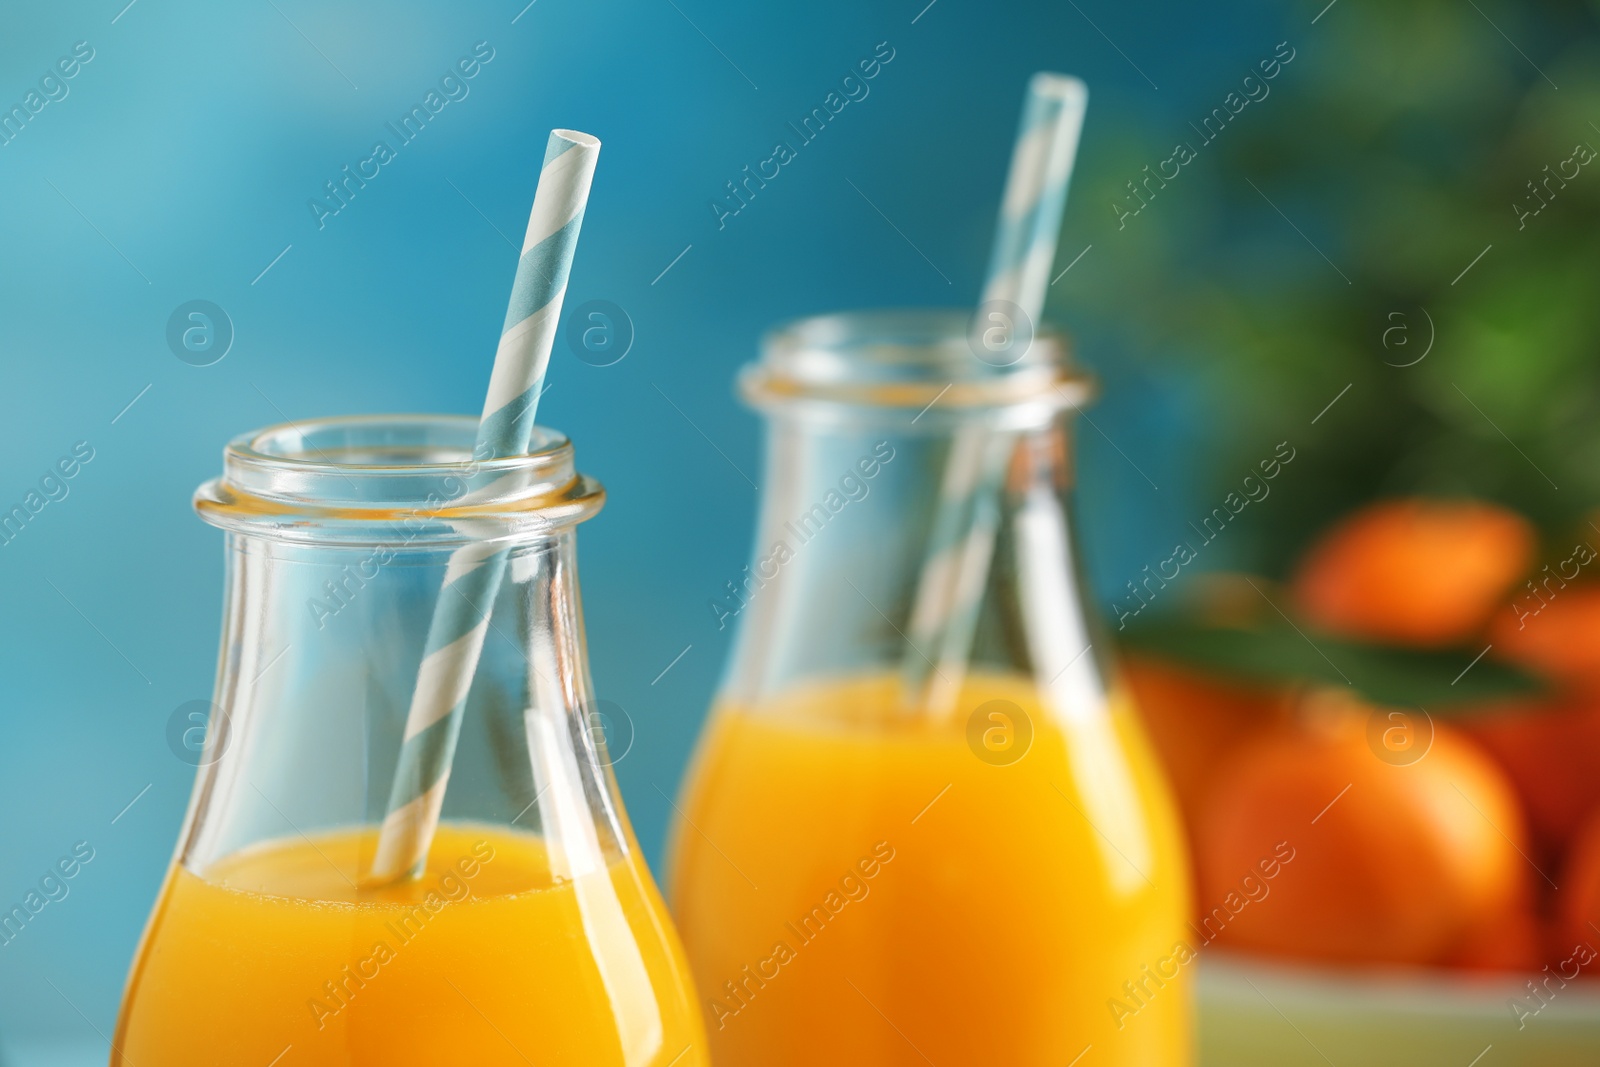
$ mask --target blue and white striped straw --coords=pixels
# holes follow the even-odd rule
[[[973,426],[961,428],[953,439],[911,615],[908,637],[911,648],[902,666],[902,702],[908,710],[946,715],[957,702],[969,659],[1000,516],[997,499],[1013,437]],[[1078,78],[1038,71],[1030,79],[1009,170],[981,305],[985,310],[995,301],[1009,302],[1021,311],[1026,338],[1038,331],[1087,103],[1087,87]]]
[[[1038,71],[1030,79],[1002,203],[982,302],[1005,299],[1020,308],[1029,318],[1034,331],[1043,310],[1087,102],[1087,87],[1078,78]]]
[[[368,882],[384,884],[420,874],[438,824],[465,707],[507,561],[506,550],[475,541],[452,553],[431,623],[406,724],[400,757]],[[478,432],[476,455],[479,459],[522,455],[528,448],[600,146],[597,138],[571,130],[555,130],[550,135]]]

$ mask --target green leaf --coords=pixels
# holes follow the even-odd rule
[[[1537,696],[1546,691],[1544,683],[1530,674],[1479,655],[1480,649],[1418,650],[1375,645],[1331,637],[1279,621],[1251,629],[1220,628],[1169,614],[1134,626],[1120,635],[1126,649],[1199,668],[1208,672],[1258,684],[1306,684],[1349,685],[1371,703],[1397,707],[1421,707],[1433,711],[1469,711],[1504,700]]]

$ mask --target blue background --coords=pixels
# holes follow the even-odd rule
[[[221,537],[189,511],[193,487],[218,472],[222,443],[248,427],[337,412],[478,411],[548,129],[568,125],[605,142],[566,307],[601,298],[627,310],[638,336],[623,362],[598,369],[558,344],[541,419],[574,435],[582,467],[608,485],[612,503],[581,535],[592,664],[600,693],[631,713],[639,739],[617,770],[641,841],[657,860],[673,791],[728,649],[706,604],[746,561],[757,494],[707,440],[757,477],[762,427],[732,396],[731,377],[774,321],[842,307],[968,303],[977,294],[1023,83],[1035,68],[1074,72],[1091,84],[1092,102],[1058,264],[1116,231],[1105,203],[1144,163],[1159,160],[1197,101],[1219,98],[1294,25],[1301,34],[1319,5],[976,4],[969,0],[736,4],[704,0],[553,0],[433,4],[109,0],[0,9],[0,105],[10,108],[81,39],[96,55],[0,155],[0,511],[16,503],[75,442],[89,440],[96,457],[0,554],[0,716],[0,903],[10,906],[74,841],[89,840],[97,857],[0,955],[0,1034],[11,1049],[63,1037],[103,1051],[128,962],[174,843],[194,773],[167,749],[165,725],[176,706],[210,694],[220,605]],[[1124,351],[1081,293],[1097,261],[1093,251],[1052,290],[1051,314],[1074,331],[1108,388],[1080,456],[1087,551],[1103,602],[1181,526],[1201,402],[1193,384],[1153,370],[1147,353]],[[720,231],[708,203],[884,40],[896,51],[869,90]],[[306,204],[345,163],[354,163],[479,40],[495,51],[469,88],[321,229]],[[237,332],[227,357],[201,369],[176,359],[164,336],[173,309],[197,297],[222,306]]]

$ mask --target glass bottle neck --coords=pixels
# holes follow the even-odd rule
[[[576,523],[599,509],[604,491],[573,469],[571,445],[541,429],[529,455],[482,461],[472,452],[476,421],[436,416],[331,418],[236,438],[226,453],[224,475],[196,493],[202,517],[227,531],[227,577],[219,668],[202,750],[184,740],[180,754],[200,768],[178,859],[195,870],[272,839],[356,833],[369,864],[375,828],[393,814],[396,782],[418,774],[414,738],[430,729],[427,758],[442,768],[443,820],[538,834],[552,874],[570,878],[614,864],[633,845],[614,790],[588,671],[576,569]]]
[[[449,551],[392,544],[321,546],[291,544],[235,532],[228,539],[224,626],[215,695],[204,749],[191,755],[200,768],[179,860],[197,869],[263,840],[375,824],[383,820],[435,599],[439,596]],[[470,691],[445,803],[446,820],[510,826],[539,833],[547,843],[553,874],[571,878],[611,863],[628,847],[629,837],[611,789],[607,754],[590,727],[595,708],[584,645],[574,530],[512,548]]]
[[[1021,425],[992,410],[939,419],[877,418],[873,410],[786,410],[780,403],[771,414],[762,503],[752,562],[710,607],[721,624],[740,627],[723,699],[748,706],[762,703],[799,684],[852,675],[895,672],[933,688],[956,687],[968,670],[1022,675],[1069,706],[1084,708],[1101,704],[1102,680],[1074,566],[1072,526],[1067,508],[1070,468],[1067,416],[1059,415]]]

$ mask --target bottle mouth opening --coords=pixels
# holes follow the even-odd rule
[[[764,338],[762,359],[742,372],[741,387],[746,398],[758,407],[801,401],[920,411],[934,405],[946,410],[1025,408],[1048,413],[1084,406],[1094,393],[1089,377],[1072,366],[1066,337],[1055,329],[1034,326],[1016,306],[997,302],[975,309],[880,309],[841,312],[800,319],[776,328]]]
[[[548,529],[590,517],[604,501],[601,486],[575,471],[571,441],[558,431],[535,426],[526,454],[491,459],[476,450],[477,420],[465,415],[373,415],[329,417],[271,426],[237,436],[225,447],[223,475],[199,487],[194,506],[211,524],[295,540],[337,540],[360,535],[360,528],[404,524],[430,543],[473,540]]]

